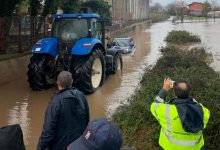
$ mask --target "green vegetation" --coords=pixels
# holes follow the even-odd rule
[[[203,8],[203,16],[207,16],[207,14],[210,10],[211,12],[212,7],[210,3],[207,1],[205,3],[204,1]]]
[[[22,1],[20,0],[11,0],[5,1],[7,0],[1,0],[0,3],[0,15],[1,17],[6,16],[12,16],[14,13],[15,8],[16,10],[16,5],[17,5]]]
[[[201,42],[201,40],[198,36],[190,34],[189,32],[185,31],[171,31],[168,35],[165,40],[170,43],[177,44],[193,43],[194,42]]]
[[[155,23],[167,20],[167,18],[168,20],[170,16],[167,14],[163,12],[159,13],[151,13],[150,16],[151,20],[152,18],[152,23]]]
[[[178,15],[177,14],[177,11],[175,2],[171,2],[173,3],[169,3],[166,7],[166,11],[169,15],[174,16]]]
[[[211,116],[207,127],[204,132],[205,141],[206,149],[220,149],[220,145],[218,144],[220,141],[220,99],[220,78],[219,74],[212,69],[209,65],[212,61],[212,54],[208,53],[204,48],[194,48],[190,50],[185,50],[176,46],[171,45],[161,49],[162,56],[159,59],[154,67],[147,68],[144,74],[140,83],[140,87],[129,100],[129,104],[120,107],[113,116],[113,120],[118,124],[122,131],[124,138],[124,144],[127,146],[134,146],[138,150],[158,150],[158,145],[159,131],[160,127],[156,120],[153,117],[150,112],[150,106],[154,98],[161,88],[162,87],[163,79],[168,76],[175,80],[179,79],[183,79],[187,80],[191,84],[192,90],[192,96],[200,102],[211,111]],[[166,100],[169,100],[173,97],[172,92],[170,92]]]
[[[184,16],[183,20],[184,18],[184,21],[193,21],[191,22],[195,21],[199,22],[202,21],[200,22],[205,21],[207,20],[205,19],[209,19],[209,20],[213,18],[208,16],[207,18],[205,17],[189,16]],[[175,16],[175,21],[177,21],[181,20],[181,16],[177,16],[176,18]]]
[[[170,15],[167,14],[169,13],[166,13],[163,6],[159,3],[154,3],[154,5],[150,6],[150,18],[151,18],[153,23],[155,23],[167,20],[168,18],[169,20]]]
[[[93,10],[92,11],[97,13],[101,16],[107,21],[110,21],[111,19],[111,15],[110,10],[111,6],[107,3],[102,0],[92,0],[87,2],[86,2],[81,5],[84,7],[89,7]]]
[[[79,0],[59,0],[59,4],[58,7],[60,7],[64,12],[65,13],[78,13],[80,9],[81,3],[81,1]]]

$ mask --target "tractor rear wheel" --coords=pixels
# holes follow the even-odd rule
[[[105,59],[103,53],[100,49],[94,49],[92,52],[92,53],[85,57],[81,56],[73,56],[73,69],[72,73],[73,73],[74,86],[85,93],[86,94],[91,94],[95,92],[103,83],[105,78],[105,68],[106,70],[105,62],[106,64]]]
[[[113,63],[113,68],[111,73],[114,74],[116,74],[118,70],[119,71],[122,70],[123,66],[122,55],[121,57],[118,53],[114,56]]]
[[[28,76],[28,80],[30,87],[34,90],[44,90],[50,88],[55,82],[56,74],[55,76],[54,69],[54,63],[55,59],[52,56],[39,54],[36,54],[31,57],[30,62],[28,66],[28,70],[27,74]]]

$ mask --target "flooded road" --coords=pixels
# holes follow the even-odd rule
[[[94,95],[87,96],[90,108],[91,118],[105,117],[109,117],[120,104],[126,103],[126,99],[130,97],[138,86],[144,68],[149,65],[154,64],[159,56],[160,56],[159,47],[166,44],[163,40],[169,31],[173,29],[180,30],[185,29],[201,36],[203,44],[214,54],[215,60],[213,67],[220,72],[220,45],[217,43],[220,43],[220,21],[213,23],[178,24],[174,25],[169,21],[161,23],[155,24],[149,27],[145,25],[139,25],[123,33],[123,34],[134,38],[136,49],[134,56],[124,56],[124,67],[123,71],[109,77],[106,81],[103,87],[98,90]],[[8,61],[0,62],[0,126],[17,123],[21,125],[24,135],[25,143],[28,150],[35,150],[42,128],[45,110],[50,99],[56,89],[55,87],[46,91],[36,92],[30,90],[26,81],[26,66],[29,60],[29,56],[16,59],[13,59]]]
[[[220,71],[220,19],[218,19],[215,23],[213,22],[204,22],[192,23],[178,24],[173,26],[173,29],[178,30],[186,30],[191,32],[192,33],[200,36],[202,41],[202,45],[210,52],[212,53],[214,58],[214,62],[212,65],[212,66],[215,70]]]

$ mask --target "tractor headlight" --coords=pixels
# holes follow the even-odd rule
[[[129,51],[129,49],[124,49],[124,51],[125,53]]]

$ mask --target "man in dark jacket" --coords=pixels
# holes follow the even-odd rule
[[[203,129],[206,128],[209,118],[210,114],[209,110],[199,103],[194,99],[190,97],[190,86],[186,81],[182,80],[175,82],[173,86],[173,81],[169,78],[164,80],[164,84],[162,89],[156,97],[154,101],[151,106],[151,112],[160,124],[161,128],[159,143],[162,148],[166,150],[197,150],[204,149]],[[172,88],[172,86],[174,90],[175,98],[168,102],[164,102],[168,92]]]
[[[42,133],[38,143],[37,150],[43,150],[47,149],[52,150],[65,150],[68,144],[72,142],[82,135],[83,132],[86,128],[89,122],[89,109],[86,97],[83,93],[79,91],[74,88],[71,88],[73,83],[72,74],[68,72],[64,71],[58,75],[57,79],[58,91],[52,98],[48,106],[46,111],[44,124]]]

